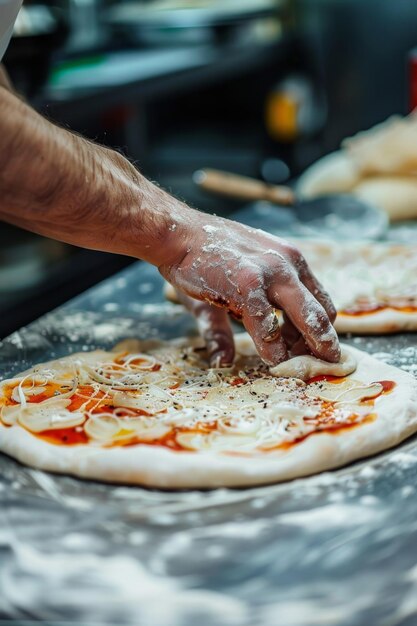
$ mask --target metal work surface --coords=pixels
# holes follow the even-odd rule
[[[394,625],[410,626],[417,623],[417,442],[410,440],[398,448],[344,469],[276,486],[236,490],[170,492],[105,485],[30,470],[0,454],[0,619],[12,619],[26,623],[38,620],[47,624],[104,624],[144,626],[227,625],[251,626]],[[30,364],[74,351],[110,346],[123,337],[156,335],[166,338],[194,331],[193,320],[174,305],[162,303],[161,281],[155,269],[139,263],[4,341],[0,351],[0,370],[2,377],[18,371]],[[417,335],[400,335],[381,338],[355,338],[347,341],[413,373],[417,370]]]

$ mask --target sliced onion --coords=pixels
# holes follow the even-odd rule
[[[123,427],[121,422],[118,417],[110,414],[98,414],[94,415],[91,415],[84,426],[84,432],[91,438],[103,442],[112,440],[120,431]]]
[[[115,379],[109,378],[100,373],[92,367],[90,366],[85,366],[85,371],[87,372],[91,379],[104,385],[109,386],[116,383],[120,383],[119,379]]]
[[[175,391],[175,395],[173,395],[174,401],[180,405],[184,409],[195,410],[201,412],[202,402],[203,404],[205,400],[204,396],[206,390],[198,388],[197,391],[192,388],[190,390],[191,385],[186,387],[183,387]]]
[[[227,434],[233,434],[243,436],[248,436],[253,435],[258,432],[261,426],[261,420],[259,415],[252,418],[244,417],[223,417],[218,420],[217,424],[220,431]]]
[[[187,426],[190,428],[197,425],[198,422],[201,421],[201,409],[197,408],[187,408],[189,407],[178,410],[172,408],[168,409],[167,413],[165,414],[158,415],[158,419],[165,424],[177,427],[182,426]],[[216,421],[222,414],[222,412],[212,407],[209,409],[205,409],[205,421]]]
[[[11,406],[3,406],[1,410],[1,421],[5,424],[9,426],[16,424],[20,411],[21,413],[22,407],[19,405],[13,405]]]
[[[303,419],[301,418],[307,417],[311,418],[315,417],[320,413],[319,408],[315,408],[306,405],[302,406],[296,405],[289,402],[282,402],[273,407],[274,412],[281,418],[292,420]]]
[[[150,442],[151,441],[155,441],[160,439],[170,432],[171,427],[159,421],[140,418],[129,418],[123,422],[123,429],[131,431],[142,441]]]
[[[85,420],[84,414],[80,412],[71,412],[67,410],[69,400],[56,400],[54,404],[49,403],[46,407],[44,403],[34,404],[28,404],[26,408],[22,408],[18,415],[18,423],[32,432],[40,432],[48,430],[53,430],[67,428],[72,428],[83,424]]]
[[[365,385],[344,391],[339,395],[337,399],[337,403],[346,402],[360,402],[361,400],[370,399],[375,397],[379,395],[383,390],[383,386],[378,383],[373,383],[369,385]]]
[[[146,371],[151,369],[157,364],[157,360],[154,356],[141,353],[132,353],[134,354],[129,354],[124,357],[120,359],[126,366],[132,366],[136,369],[142,370]],[[131,363],[135,360],[140,360],[145,362],[139,363]]]
[[[47,387],[42,386],[38,387],[36,386],[27,388],[20,385],[17,385],[13,390],[11,397],[11,399],[20,404],[26,404],[22,402],[22,393],[25,399],[29,397],[35,396],[45,392]]]
[[[137,412],[134,411],[124,407],[118,407],[113,410],[113,414],[122,419],[124,418],[133,417],[137,417]]]
[[[155,386],[150,386],[149,390],[146,394],[138,395],[134,395],[123,392],[116,392],[113,397],[113,404],[115,407],[119,407],[143,410],[149,413],[156,413],[169,407],[174,403],[174,399],[167,393]]]
[[[306,394],[310,397],[333,402],[359,402],[365,399],[374,397],[380,394],[383,388],[379,383],[373,383],[366,385],[358,381],[350,379],[338,384],[326,383],[320,383],[320,387],[314,384],[307,386]]]

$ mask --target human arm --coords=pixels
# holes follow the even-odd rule
[[[3,146],[0,156],[0,218],[23,228],[79,246],[124,254],[145,260],[158,267],[163,276],[189,297],[221,307],[214,315],[217,324],[226,322],[226,310],[240,317],[254,340],[260,354],[268,363],[275,364],[286,358],[288,347],[287,335],[302,336],[312,353],[330,361],[338,360],[340,353],[336,334],[331,324],[335,309],[310,272],[299,252],[284,241],[225,219],[200,213],[177,200],[149,181],[119,153],[97,145],[52,124],[40,116],[3,86],[0,90],[0,134]],[[281,336],[274,311],[275,307],[284,309],[288,317]],[[206,315],[207,309],[200,307],[199,315]]]
[[[0,87],[0,135],[3,139],[0,154],[0,218],[46,236],[53,237],[75,245],[136,256],[154,264],[169,261],[160,245],[167,240],[166,228],[170,217],[170,197],[149,182],[119,153],[94,144],[49,122],[4,87]]]

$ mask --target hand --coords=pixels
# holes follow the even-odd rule
[[[187,231],[182,233],[177,260],[159,268],[162,274],[181,292],[187,296],[220,308],[218,313],[214,308],[186,302],[205,324],[204,336],[213,344],[209,350],[212,362],[215,355],[223,363],[233,354],[231,346],[232,337],[226,314],[226,310],[242,321],[252,338],[261,357],[269,364],[274,365],[288,358],[289,352],[293,354],[308,351],[320,358],[333,362],[339,361],[340,350],[336,333],[332,325],[337,313],[329,297],[312,274],[300,252],[286,241],[231,221],[205,215],[193,210],[193,216],[189,219]],[[281,309],[284,313],[284,320],[281,329],[274,309]]]
[[[209,360],[211,367],[226,367],[233,363],[235,352],[233,334],[228,315],[226,310],[195,299],[182,292],[178,291],[170,284],[166,282],[165,289],[165,294],[168,299],[176,303],[182,303],[195,317],[199,333],[204,340],[208,354]]]

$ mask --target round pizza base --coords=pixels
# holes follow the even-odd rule
[[[255,454],[175,451],[153,445],[108,448],[88,445],[67,446],[50,444],[38,438],[19,426],[5,427],[0,425],[0,450],[26,465],[43,470],[106,482],[153,487],[165,489],[239,487],[275,483],[310,475],[340,467],[358,459],[369,456],[396,445],[417,431],[417,382],[410,374],[380,362],[367,354],[351,347],[344,346],[357,360],[358,366],[351,378],[368,383],[380,380],[392,380],[397,384],[392,392],[377,399],[374,407],[379,417],[372,422],[333,433],[316,433],[288,449]],[[245,353],[252,351],[253,347],[249,339],[244,336],[236,338],[239,347]]]
[[[381,302],[381,309],[360,312],[360,305],[358,314],[346,314],[341,311],[357,309],[356,297],[368,296],[369,301],[379,303],[374,291],[375,286],[369,278],[363,280],[360,293],[354,291],[359,269],[350,266],[350,257],[362,259],[364,267],[369,265],[379,270],[381,276],[397,276],[398,268],[414,268],[417,264],[417,249],[410,245],[376,242],[363,242],[353,241],[348,244],[326,240],[295,240],[291,241],[301,250],[312,270],[329,294],[338,310],[338,314],[334,324],[336,330],[341,334],[349,333],[361,335],[369,335],[390,334],[398,332],[417,331],[417,311],[391,307]],[[412,296],[415,291],[414,282],[410,282],[410,274],[413,280],[414,275],[411,270],[406,278],[406,282],[402,287],[405,293]],[[387,290],[387,296],[391,295],[395,303],[395,294],[401,286],[401,281],[395,285],[392,295]],[[325,270],[329,267],[334,269],[333,274]],[[342,292],[342,302],[339,300]]]
[[[403,312],[399,310],[387,308],[379,311],[373,312],[369,314],[353,315],[343,314],[339,313],[334,323],[335,328],[339,333],[344,334],[349,333],[363,335],[372,335],[389,334],[410,331],[417,331],[417,312]]]

